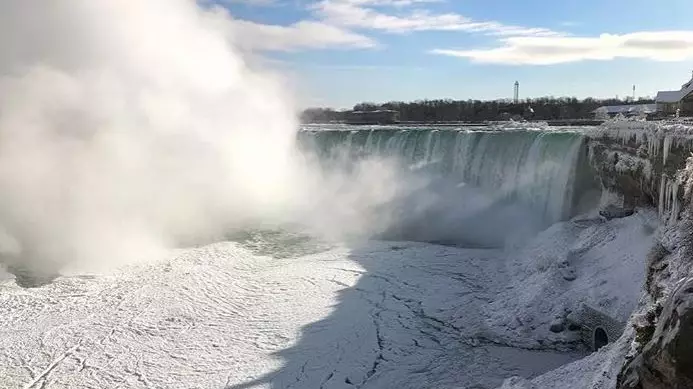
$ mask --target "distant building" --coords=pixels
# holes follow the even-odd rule
[[[684,116],[693,116],[693,79],[682,85],[681,89],[676,91],[659,91],[656,97],[657,111],[666,115],[673,115],[678,113]]]
[[[371,124],[393,124],[399,122],[399,112],[394,110],[377,110],[373,111],[351,111],[346,113],[346,122],[349,124],[358,124],[362,125]]]
[[[602,106],[593,111],[596,118],[603,118],[614,117],[620,115],[627,117],[648,115],[657,112],[658,104],[632,104],[629,105]]]

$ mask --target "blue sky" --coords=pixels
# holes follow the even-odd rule
[[[514,80],[520,80],[522,97],[557,96],[608,97],[629,95],[635,83],[637,96],[652,96],[661,89],[676,89],[690,78],[693,67],[693,8],[689,0],[297,0],[214,0],[229,11],[237,25],[236,38],[244,48],[259,53],[291,78],[302,105],[317,105],[347,108],[360,101],[414,100],[423,98],[490,99],[511,97]]]

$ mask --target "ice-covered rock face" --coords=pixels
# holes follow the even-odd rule
[[[619,389],[674,389],[693,388],[693,277],[680,285],[675,292],[666,302],[663,310],[657,321],[656,329],[650,340],[644,347],[641,353],[629,363],[622,374]]]
[[[624,122],[606,124],[586,133],[590,163],[596,171],[602,186],[611,196],[608,202],[621,206],[657,206],[663,220],[675,220],[687,194],[688,181],[682,173],[688,170],[687,161],[693,148],[693,127],[679,124],[665,123]]]
[[[605,189],[616,196],[608,202],[623,206],[652,205],[657,207],[661,221],[666,223],[647,259],[647,271],[641,309],[630,319],[634,330],[632,347],[619,374],[617,388],[625,389],[693,388],[693,282],[690,258],[693,251],[693,231],[690,214],[692,166],[691,150],[693,150],[692,127],[672,124],[644,123],[632,123],[626,128],[604,126],[588,136],[590,159]]]

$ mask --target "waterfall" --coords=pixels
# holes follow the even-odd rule
[[[459,184],[481,189],[495,200],[520,203],[528,207],[547,224],[566,219],[572,216],[580,191],[576,184],[576,176],[581,167],[584,138],[580,133],[564,131],[506,130],[422,129],[388,128],[384,129],[334,130],[304,130],[299,133],[299,145],[317,155],[323,165],[327,167],[347,161],[353,161],[368,157],[393,157],[399,159],[409,170],[420,170],[453,180]]]

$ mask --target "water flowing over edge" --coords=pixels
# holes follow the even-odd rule
[[[325,168],[334,168],[346,162],[372,157],[397,158],[411,171],[422,171],[426,174],[452,180],[460,185],[468,185],[482,190],[495,202],[516,202],[528,207],[547,225],[573,216],[580,206],[581,196],[593,186],[584,150],[584,137],[581,133],[566,131],[553,131],[549,132],[522,130],[508,131],[481,131],[438,129],[372,129],[347,131],[325,129],[321,130],[303,130],[298,134],[300,147],[316,154]]]

